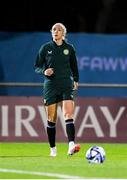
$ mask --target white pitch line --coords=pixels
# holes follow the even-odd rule
[[[61,174],[55,173],[41,172],[27,171],[22,170],[10,169],[6,169],[0,168],[0,172],[7,173],[12,173],[21,174],[36,175],[43,176],[54,177],[62,179],[77,179],[92,180],[117,180],[114,178],[115,179],[111,178],[106,178],[108,179],[104,178],[85,178],[77,176],[73,176]],[[116,179],[119,180],[127,180],[127,179]]]
[[[54,177],[64,179],[83,179],[83,178],[76,176],[71,176],[62,174],[52,173],[41,172],[27,171],[22,170],[8,169],[4,169],[0,168],[0,172],[3,172],[8,173],[6,172],[10,173],[23,174],[36,175],[43,176]]]

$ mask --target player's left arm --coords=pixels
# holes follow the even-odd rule
[[[70,58],[70,65],[73,76],[74,82],[74,89],[77,89],[78,87],[79,76],[78,65],[76,55],[74,48],[72,48]]]

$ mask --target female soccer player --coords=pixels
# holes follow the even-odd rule
[[[74,112],[74,92],[78,87],[79,75],[76,56],[74,47],[65,40],[66,34],[67,33],[66,28],[62,23],[57,23],[52,26],[51,32],[52,36],[52,41],[48,42],[41,46],[39,50],[35,64],[35,71],[36,73],[40,73],[44,75],[44,89],[43,93],[44,99],[44,104],[46,109],[47,115],[47,131],[48,139],[50,146],[50,156],[55,157],[57,153],[55,138],[56,134],[57,107],[57,103],[61,102],[62,111],[63,115],[66,125],[66,134],[67,132],[69,146],[68,151],[68,155],[72,155],[80,150],[80,146],[79,144],[75,144],[75,129],[73,116]]]

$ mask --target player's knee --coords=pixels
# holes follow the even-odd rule
[[[51,122],[56,123],[56,115],[53,114],[49,114],[48,117],[48,121]]]
[[[69,112],[65,112],[63,115],[65,120],[68,119],[72,119],[73,118],[73,114]]]

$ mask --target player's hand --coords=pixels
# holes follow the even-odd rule
[[[53,68],[49,68],[44,71],[44,75],[49,76],[50,76],[54,73]]]
[[[78,89],[78,82],[75,82],[74,80],[74,85],[73,89],[76,90]]]

